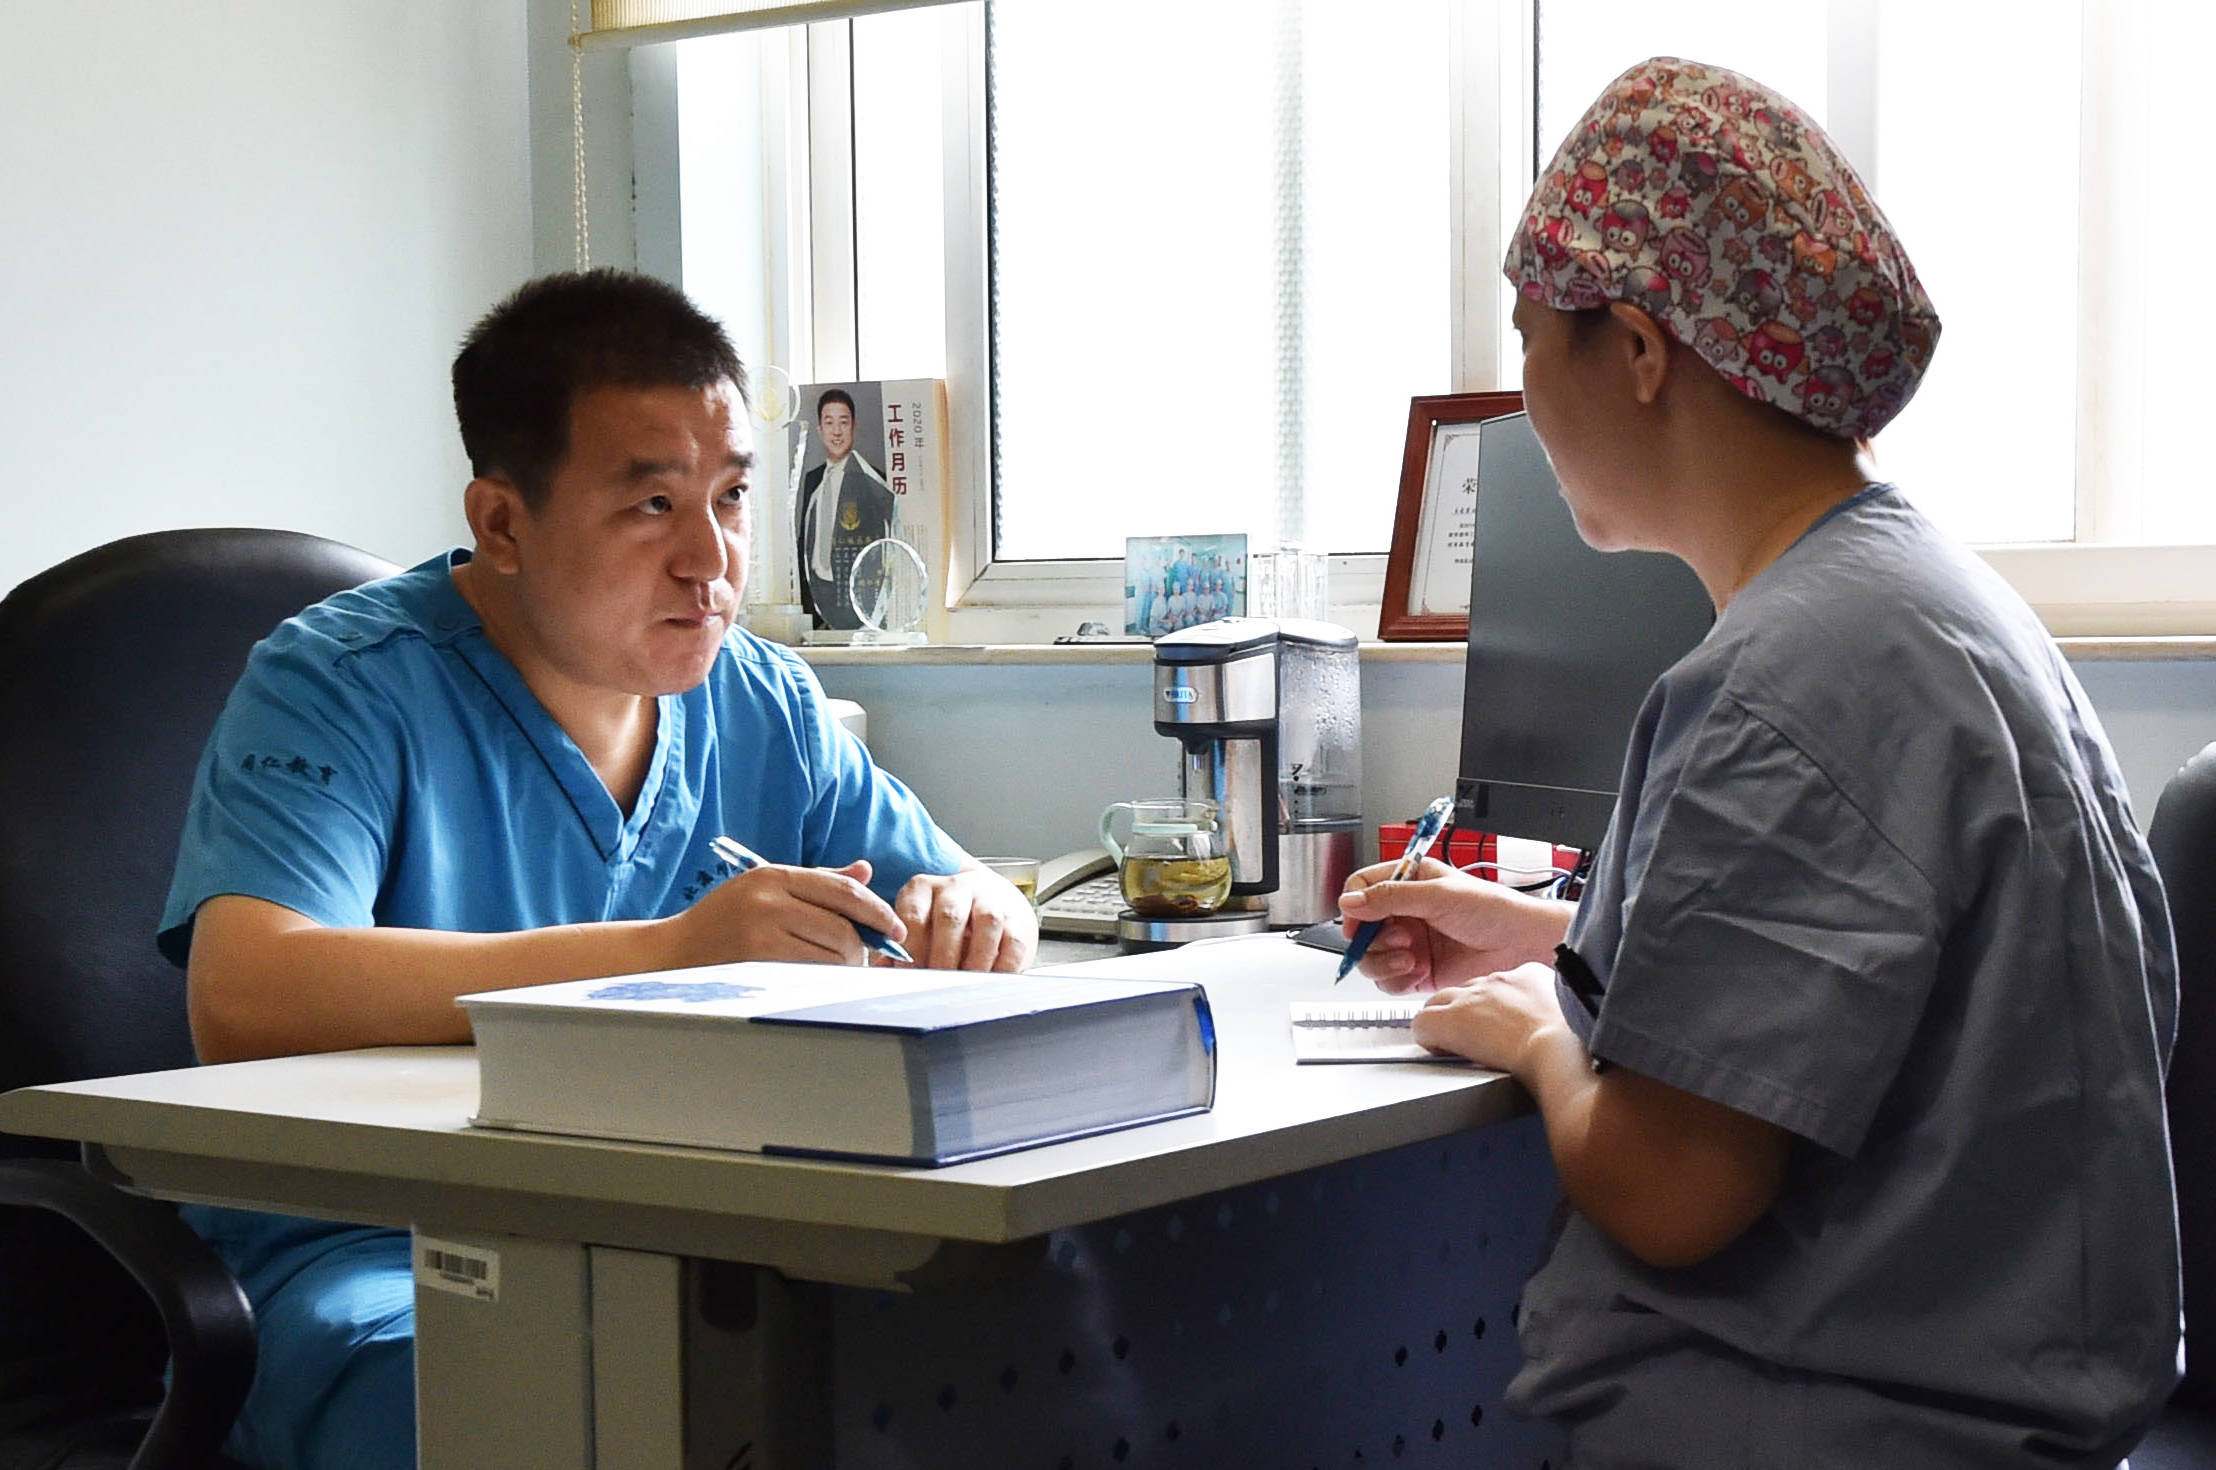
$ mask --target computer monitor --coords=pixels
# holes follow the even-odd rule
[[[1486,421],[1480,426],[1473,542],[1471,611],[1456,808],[1458,826],[1589,850],[1598,845],[1611,817],[1630,731],[1645,695],[1656,678],[1705,636],[1714,619],[1713,605],[1692,570],[1671,555],[1643,552],[1598,553],[1581,540],[1547,459],[1524,413]]]

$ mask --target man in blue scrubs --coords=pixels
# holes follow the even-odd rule
[[[474,328],[453,366],[456,411],[474,475],[463,501],[475,544],[305,610],[257,646],[210,739],[197,780],[159,943],[187,971],[195,1044],[207,1062],[391,1044],[466,1043],[470,1031],[454,997],[472,990],[742,960],[865,963],[856,923],[885,930],[931,967],[1020,970],[1037,935],[1029,904],[941,833],[914,796],[829,717],[806,664],[734,626],[750,539],[753,450],[741,365],[721,328],[674,289],[645,277],[599,270],[528,283]],[[191,1214],[238,1273],[262,1321],[261,1363],[232,1450],[257,1467],[396,1467],[414,1464],[411,1276],[406,1233],[217,1210]],[[731,835],[770,861],[735,875],[708,848],[717,834]]]
[[[2177,971],[2162,892],[2098,721],[2052,640],[2014,591],[1874,474],[1869,442],[1913,392],[1939,328],[1907,257],[1846,162],[1791,102],[1735,73],[1662,57],[1624,73],[1572,132],[1533,198],[1509,255],[1529,415],[1588,543],[1673,552],[1701,577],[1719,612],[1710,635],[1654,685],[1633,728],[1614,819],[1575,910],[1430,865],[1413,883],[1365,869],[1343,901],[1349,919],[1387,921],[1364,968],[1386,990],[1433,989],[1417,1039],[1512,1072],[1537,1101],[1573,1215],[1521,1304],[1524,1363],[1509,1402],[1563,1424],[1577,1469],[2115,1466],[2161,1407],[2177,1375],[2180,1271],[2161,1091],[2177,1006]],[[1740,265],[1790,262],[1786,299],[1722,289]],[[1646,220],[1689,218],[1657,241]]]

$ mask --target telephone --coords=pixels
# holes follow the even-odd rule
[[[1102,847],[1082,848],[1042,862],[1038,888],[1038,916],[1041,933],[1112,938],[1116,931],[1116,915],[1125,907],[1116,859]]]

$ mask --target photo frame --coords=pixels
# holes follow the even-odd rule
[[[1243,616],[1246,612],[1248,539],[1244,533],[1126,538],[1123,569],[1124,633],[1128,636],[1156,637],[1223,617]]]
[[[1520,391],[1418,396],[1411,401],[1399,489],[1380,610],[1379,637],[1382,641],[1458,641],[1468,637],[1471,543],[1476,491],[1476,424],[1523,410]]]

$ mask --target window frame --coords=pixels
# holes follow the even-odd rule
[[[993,557],[993,517],[986,59],[986,26],[983,8],[958,7],[945,15],[945,238],[950,434],[953,451],[953,624],[958,635],[981,642],[1019,622],[1060,622],[1066,634],[1078,616],[1121,615],[1121,564],[1113,559],[1006,560]],[[1509,301],[1497,265],[1520,197],[1500,185],[1515,171],[1515,138],[1531,133],[1529,6],[1494,7],[1449,7],[1451,158],[1454,235],[1450,268],[1451,392],[1481,391],[1498,385]],[[1376,634],[1387,557],[1385,551],[1330,554],[1329,580],[1332,617],[1368,638]],[[1503,128],[1508,109],[1488,103],[1472,77],[1489,78],[1495,96],[1511,100],[1518,127]]]
[[[942,15],[943,165],[948,399],[950,416],[951,636],[962,643],[1046,642],[1092,617],[1120,626],[1121,572],[1115,559],[1003,560],[993,556],[986,30],[983,6],[948,5]],[[1446,391],[1464,393],[1516,386],[1521,375],[1508,372],[1510,294],[1497,268],[1543,144],[1534,138],[1536,0],[1449,10],[1452,366]],[[783,281],[784,319],[795,327],[786,346],[797,381],[856,375],[851,119],[846,20],[809,25],[806,44],[791,46],[792,90],[807,97],[807,134],[795,148],[787,219],[766,221],[783,235],[781,258],[809,264]],[[2078,542],[1977,546],[1973,548],[2024,596],[2056,636],[2131,637],[2216,635],[2216,546]],[[2108,422],[2098,364],[2106,344],[2099,287],[2115,245],[2088,210],[2081,212],[2079,340],[2084,357],[2072,399],[2077,412],[2076,528],[2082,537],[2121,525],[2134,490],[2106,476]],[[1831,0],[1829,25],[1831,92],[1843,104],[1831,130],[1855,157],[1874,155],[1877,40],[1875,9],[1849,0]],[[1330,555],[1331,616],[1365,637],[1375,637],[1387,556],[1378,552]],[[2119,82],[2116,63],[2086,7],[2082,167],[2090,176]]]

